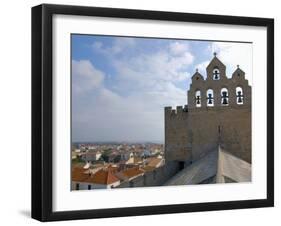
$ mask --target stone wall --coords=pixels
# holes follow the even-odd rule
[[[187,112],[178,112],[169,108],[165,108],[165,155],[166,161],[172,161],[174,160],[187,162],[188,161],[194,161],[202,157],[207,153],[217,148],[219,143],[232,154],[250,163],[251,163],[251,110],[246,104],[234,107],[229,106],[213,107],[204,107],[191,109]]]
[[[175,111],[170,107],[165,108],[165,157],[166,161],[188,161],[191,157],[191,146],[190,137],[188,133],[188,117],[187,106],[184,108],[180,106]]]
[[[219,143],[232,154],[250,163],[252,158],[251,155],[251,87],[245,77],[245,73],[238,67],[233,73],[231,78],[228,78],[225,73],[226,71],[225,65],[215,56],[206,68],[207,76],[206,80],[198,71],[192,76],[192,82],[188,94],[188,106],[183,107],[177,107],[176,111],[169,107],[165,107],[165,155],[166,161],[171,161],[175,160],[184,162],[195,161],[216,148]],[[242,89],[243,104],[237,103],[238,97],[237,89]],[[213,106],[208,106],[208,90],[212,92],[212,102]],[[227,90],[227,104],[223,104],[222,92]],[[219,70],[219,79],[214,80],[214,70]],[[197,104],[197,97],[200,92],[199,104]]]
[[[167,163],[161,167],[157,168],[153,171],[147,172],[142,176],[137,177],[129,181],[127,181],[121,182],[121,184],[115,188],[139,187],[157,186],[161,186],[162,185],[178,172],[179,172],[179,163],[175,161],[172,161]]]
[[[227,106],[217,108],[213,108],[202,110],[194,109],[189,112],[189,119],[187,125],[189,132],[191,135],[192,162],[202,157],[207,153],[215,149],[219,143],[232,154],[246,161],[251,163],[251,110],[246,106],[233,107]]]

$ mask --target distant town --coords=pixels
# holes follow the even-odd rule
[[[72,190],[89,190],[99,188],[131,187],[129,182],[138,177],[142,177],[146,172],[151,172],[165,164],[164,153],[164,148],[163,144],[147,142],[141,143],[130,143],[122,142],[124,143],[104,142],[98,142],[94,143],[73,143],[71,152],[72,162]]]

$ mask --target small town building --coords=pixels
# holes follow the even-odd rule
[[[81,156],[81,157],[84,161],[89,162],[98,161],[100,159],[101,155],[102,155],[100,151],[90,151],[83,153]]]
[[[105,169],[101,169],[94,173],[92,173],[88,170],[83,169],[79,168],[75,168],[72,172],[72,190],[88,190],[95,189],[108,188],[112,188],[116,187],[120,184],[120,180],[114,174],[111,170]]]

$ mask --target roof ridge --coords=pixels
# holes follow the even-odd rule
[[[108,170],[107,171],[106,183],[107,185],[109,181],[109,177],[111,172],[112,171]]]
[[[111,170],[108,170],[107,173],[106,184],[109,184],[110,178],[108,177],[112,177],[113,180],[118,180],[118,178],[113,174]]]

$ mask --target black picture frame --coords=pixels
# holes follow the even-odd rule
[[[231,16],[211,15],[169,12],[108,8],[56,5],[43,4],[32,8],[32,218],[42,221],[49,221],[114,217],[173,213],[203,211],[236,209],[265,207],[269,207],[274,206],[274,19]],[[53,97],[52,90],[53,85],[52,72],[52,19],[54,14],[75,15],[118,18],[174,21],[204,23],[231,25],[244,25],[251,26],[266,27],[267,31],[267,198],[254,200],[217,202],[186,204],[173,204],[169,205],[103,209],[87,210],[79,210],[56,212],[52,211],[52,204],[53,200],[52,191],[52,124]]]

